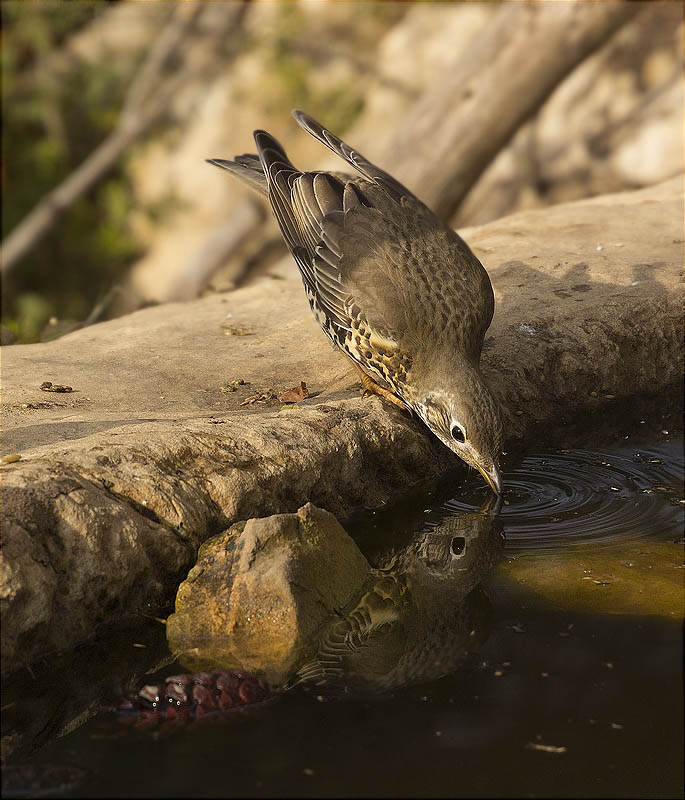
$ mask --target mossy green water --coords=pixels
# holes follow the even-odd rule
[[[657,615],[681,620],[685,613],[683,557],[683,546],[682,542],[642,540],[617,547],[592,550],[583,545],[569,548],[555,554],[539,554],[529,553],[511,557],[498,567],[494,580],[498,591],[531,594],[530,602],[543,605],[551,609],[601,614]]]

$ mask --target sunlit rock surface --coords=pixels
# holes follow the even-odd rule
[[[368,577],[370,566],[354,542],[331,514],[308,503],[295,514],[283,514],[237,523],[228,531],[213,538],[200,549],[198,561],[180,587],[176,600],[176,612],[167,620],[167,634],[172,650],[183,654],[183,664],[194,671],[216,664],[226,667],[237,666],[248,671],[257,671],[271,678],[289,673],[313,636],[329,618],[349,603]]]
[[[358,506],[378,507],[413,484],[453,470],[457,482],[464,467],[416,421],[375,399],[360,399],[353,367],[331,347],[312,317],[295,269],[285,268],[281,280],[269,279],[245,289],[184,304],[163,305],[90,327],[49,343],[3,347],[3,449],[22,458],[3,465],[2,665],[7,672],[51,650],[69,647],[91,635],[98,625],[171,600],[203,540],[240,520],[293,511],[310,500],[342,519]],[[682,181],[677,179],[653,188],[518,214],[466,232],[466,237],[491,274],[497,300],[496,315],[485,343],[482,366],[505,410],[505,433],[525,445],[545,430],[556,437],[581,414],[612,425],[615,401],[634,401],[645,393],[659,394],[663,401],[682,395]],[[243,405],[246,399],[269,388],[276,394],[305,381],[311,396],[296,408],[283,410],[276,399]],[[74,387],[71,394],[52,394],[39,390],[45,380]]]

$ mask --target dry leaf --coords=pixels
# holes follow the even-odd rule
[[[276,398],[276,394],[273,389],[266,389],[252,395],[248,397],[240,403],[241,406],[246,405],[252,404],[256,402],[265,402]]]
[[[306,386],[306,384],[303,380],[300,385],[284,392],[278,395],[277,399],[284,403],[296,403],[308,397],[309,393]]]

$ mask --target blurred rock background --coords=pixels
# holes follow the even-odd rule
[[[260,198],[203,160],[253,151],[252,130],[265,127],[282,141],[296,165],[311,169],[334,166],[335,158],[296,126],[288,111],[300,106],[405,183],[456,227],[479,225],[517,210],[650,185],[682,172],[683,26],[679,2],[631,3],[608,19],[600,4],[519,3],[271,2],[9,2],[2,3],[2,174],[3,342],[51,339],[80,326],[151,304],[229,290],[260,277],[292,269],[276,227]]]

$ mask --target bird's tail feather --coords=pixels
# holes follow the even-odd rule
[[[235,157],[234,161],[219,159],[207,159],[208,163],[228,171],[262,195],[267,195],[268,191],[266,178],[259,157],[254,154],[244,154]]]
[[[254,137],[260,162],[266,179],[268,196],[286,243],[294,254],[300,242],[300,236],[295,218],[292,212],[292,189],[294,182],[303,175],[289,160],[283,148],[275,138],[264,130],[255,130]]]
[[[287,156],[284,149],[272,135],[263,130],[254,130],[254,139],[257,146],[259,160],[268,184],[273,184],[283,192],[284,197],[289,197],[289,182],[302,174],[296,169]]]

